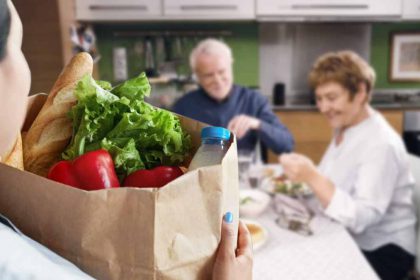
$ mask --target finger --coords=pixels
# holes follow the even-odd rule
[[[244,116],[243,116],[238,120],[237,129],[238,133],[238,138],[242,138],[245,135],[249,128],[249,120]]]
[[[232,131],[232,132],[237,130],[236,129],[236,128],[238,117],[237,115],[235,118],[234,116],[233,120],[232,118],[228,124],[228,129]]]
[[[233,128],[238,139],[242,137],[243,136],[241,130],[242,122],[242,118],[243,117],[239,116],[235,118],[235,120]]]
[[[249,130],[250,130],[251,124],[250,120],[245,119],[242,124],[241,127],[241,131],[242,137],[246,135]]]
[[[284,153],[279,156],[279,161],[281,165],[287,165],[287,163],[288,163],[291,156],[292,155],[288,153]]]
[[[252,242],[251,235],[249,231],[244,222],[240,221],[239,220],[238,239],[238,244],[236,252],[237,257],[244,255],[252,257],[253,253],[252,248]]]
[[[235,257],[235,253],[234,249],[236,244],[235,243],[236,234],[234,226],[232,222],[233,220],[233,216],[231,212],[227,212],[224,217],[223,219],[222,226],[221,239],[218,251],[218,254],[222,259],[227,258],[233,258]]]

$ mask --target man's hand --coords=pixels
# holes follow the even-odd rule
[[[315,166],[311,160],[305,156],[299,154],[293,153],[288,154],[284,154],[279,157],[280,164],[282,165],[284,173],[291,181],[296,182],[301,182],[310,183],[313,178],[317,172],[317,170]]]
[[[219,246],[213,271],[213,280],[252,280],[252,265],[253,261],[251,236],[245,224],[241,221],[239,222],[238,239],[236,251],[235,250],[236,245],[234,242],[236,234],[232,223],[231,214],[227,213],[222,224],[221,240]],[[230,219],[226,218],[230,214]]]
[[[235,116],[229,123],[227,128],[235,134],[238,139],[240,139],[245,136],[247,132],[251,129],[253,130],[257,130],[259,129],[261,125],[261,121],[259,119],[246,115],[242,114],[242,115]]]

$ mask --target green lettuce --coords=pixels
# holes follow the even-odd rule
[[[144,101],[145,97],[150,95],[151,87],[144,73],[143,73],[138,76],[112,88],[109,83],[102,81],[98,84],[91,76],[87,75],[78,82],[75,92],[78,101],[68,114],[73,123],[73,133],[71,142],[61,156],[65,159],[73,159],[87,152],[102,148],[108,150],[113,158],[117,173],[121,178],[139,169],[150,168],[160,165],[179,165],[189,153],[191,145],[191,138],[182,128],[177,116],[168,111],[154,107]]]

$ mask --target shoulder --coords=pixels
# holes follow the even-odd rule
[[[234,90],[240,97],[241,98],[246,98],[246,99],[251,101],[256,104],[268,103],[268,99],[264,96],[258,91],[257,90],[242,86],[238,85],[234,85]]]
[[[378,138],[379,142],[384,144],[385,145],[404,145],[401,137],[380,112],[376,112],[373,119],[373,126],[375,133],[379,136]]]
[[[407,153],[401,136],[395,130],[386,120],[381,113],[377,112],[373,117],[371,125],[369,128],[371,136],[369,140],[369,149],[371,153],[375,153],[375,152],[392,154],[393,156],[398,158],[402,155]]]
[[[200,90],[198,89],[196,90],[194,90],[187,93],[183,96],[177,100],[173,106],[173,110],[176,112],[183,111],[185,107],[185,106],[189,106],[200,99]]]

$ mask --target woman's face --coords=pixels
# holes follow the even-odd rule
[[[24,121],[27,103],[27,98],[30,88],[30,84],[31,80],[29,67],[21,50],[22,42],[22,24],[18,15],[10,0],[8,2],[11,15],[11,20],[10,33],[7,41],[5,57],[0,63],[0,156],[3,160],[13,147],[17,136]]]
[[[363,88],[351,99],[350,92],[340,84],[336,82],[328,82],[318,86],[315,91],[317,106],[321,113],[325,115],[330,125],[334,129],[345,129],[355,124],[359,121],[360,115],[366,102],[366,94]]]

